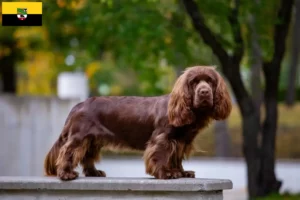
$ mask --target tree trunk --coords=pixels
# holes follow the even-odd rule
[[[215,137],[215,141],[216,145],[215,144],[216,152],[216,157],[230,157],[231,155],[231,143],[229,131],[227,121],[225,120],[221,120],[223,121],[215,121],[214,126]]]
[[[9,42],[6,41],[2,43],[6,46],[12,49],[11,50],[10,54],[1,58],[0,59],[0,72],[2,80],[2,89],[4,93],[11,93],[15,94],[16,92],[16,72],[15,68],[16,56],[17,53],[15,47],[14,49],[15,43],[13,42]]]
[[[259,169],[259,148],[257,144],[258,136],[258,135],[260,131],[260,125],[258,117],[255,111],[247,115],[243,116],[243,122],[242,126],[243,130],[243,153],[246,161],[247,171],[247,176],[248,194],[250,198],[253,198],[258,196],[259,186],[258,181],[259,173],[258,175]]]
[[[251,59],[251,90],[252,96],[256,109],[260,110],[261,105],[263,98],[262,100],[263,92],[261,86],[261,71],[263,63],[261,49],[259,43],[259,37],[257,33],[255,25],[256,23],[256,19],[255,15],[251,13],[250,15],[249,13],[249,21],[250,35],[251,53],[250,55]],[[256,4],[258,4],[259,6],[260,1],[256,0]]]
[[[237,101],[242,115],[242,122],[243,144],[243,153],[246,161],[247,171],[247,177],[248,193],[250,198],[258,197],[259,187],[258,181],[259,173],[259,155],[258,136],[261,130],[261,127],[259,117],[259,113],[255,106],[253,101],[251,97],[245,91],[241,94],[237,91],[245,90],[240,87],[244,87],[240,76],[235,75],[229,76],[227,75],[230,82],[231,86],[237,97]]]
[[[297,0],[295,4],[296,10],[295,20],[293,28],[292,48],[291,63],[289,71],[288,81],[287,92],[285,101],[287,106],[293,106],[295,101],[296,83],[297,72],[298,64],[298,59],[300,44],[300,37],[299,39],[300,31],[300,0]]]
[[[262,142],[260,164],[259,181],[260,185],[260,189],[259,194],[263,196],[267,195],[271,193],[278,193],[281,186],[281,181],[278,181],[275,174],[275,154],[276,136],[278,115],[277,100],[278,90],[279,84],[280,66],[281,62],[277,63],[273,63],[265,64],[264,69],[265,76],[266,80],[265,99],[265,105],[266,117],[263,124],[262,135]]]
[[[1,68],[2,80],[2,92],[7,93],[11,93],[15,94],[16,92],[16,76],[15,67],[13,62],[14,61],[10,59],[8,57],[6,61],[5,58],[3,62],[3,60],[0,60],[1,66],[0,66],[2,69]]]
[[[275,149],[276,141],[277,119],[278,114],[277,107],[277,100],[273,98],[266,97],[265,103],[266,109],[266,118],[263,124],[263,135],[262,139],[261,158],[260,174],[259,179],[261,192],[260,190],[261,195],[265,196],[272,193],[279,193],[280,188],[282,184],[281,181],[277,180],[275,173]]]
[[[294,0],[281,0],[281,6],[278,12],[277,20],[278,20],[282,23],[276,23],[274,33],[273,39],[274,45],[274,51],[273,56],[271,62],[264,63],[263,69],[265,77],[266,87],[264,95],[265,102],[266,116],[265,120],[263,124],[262,137],[261,159],[260,166],[260,175],[259,180],[260,190],[259,194],[265,196],[271,193],[278,193],[282,183],[277,180],[275,173],[275,146],[277,126],[278,114],[277,101],[279,86],[280,75],[281,67],[281,63],[283,59],[286,47],[286,38],[288,33],[291,16]]]

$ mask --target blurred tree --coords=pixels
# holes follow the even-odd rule
[[[52,82],[51,82],[54,78],[54,72],[56,71],[55,64],[55,58],[54,54],[50,50],[50,44],[48,41],[48,36],[46,27],[18,27],[13,34],[14,39],[17,41],[17,49],[23,53],[24,60],[18,63],[17,72],[18,70],[18,80],[17,82],[18,94],[22,95],[26,94],[37,95],[52,95]]]
[[[300,37],[299,39],[300,31],[300,0],[296,0],[295,7],[296,14],[295,15],[295,19],[293,27],[292,49],[291,62],[289,70],[288,83],[287,88],[287,92],[285,101],[287,106],[293,106],[295,101],[296,87],[296,82],[298,65],[300,44]]]
[[[266,113],[266,117],[262,127],[262,141],[261,146],[258,138],[261,127],[259,117],[260,113],[254,104],[253,100],[247,91],[240,75],[240,67],[245,48],[241,27],[244,11],[251,5],[250,1],[240,3],[240,0],[228,1],[218,1],[218,9],[224,9],[228,20],[224,20],[224,15],[222,22],[226,21],[232,29],[233,47],[231,49],[224,45],[223,41],[214,31],[205,20],[204,3],[198,4],[193,0],[182,0],[187,12],[190,17],[195,29],[203,39],[206,44],[210,47],[221,63],[222,69],[225,75],[228,79],[235,94],[243,119],[243,149],[247,164],[248,186],[248,190],[250,198],[267,195],[273,192],[279,192],[281,182],[277,180],[275,173],[275,144],[277,121],[278,114],[277,111],[277,100],[281,62],[285,51],[285,41],[290,23],[293,4],[293,0],[281,0],[278,5],[277,1],[272,3],[274,10],[278,10],[275,19],[267,19],[268,14],[265,9],[269,4],[265,4],[255,11],[261,15],[263,10],[265,20],[261,24],[267,28],[274,26],[272,31],[273,38],[272,44],[274,47],[274,51],[264,51],[268,53],[264,58],[263,70],[265,78],[265,85],[264,98]],[[217,2],[211,2],[211,6]]]
[[[1,31],[0,36],[0,74],[2,82],[2,89],[4,93],[16,93],[16,65],[15,67],[18,57],[19,53],[16,45],[16,41],[12,36],[12,34],[14,30],[14,28],[8,28],[4,31]]]
[[[261,48],[259,42],[259,36],[256,29],[257,26],[256,17],[253,13],[255,9],[251,10],[249,10],[249,21],[248,19],[250,37],[249,38],[250,47],[250,52],[248,53],[250,58],[251,68],[250,66],[251,72],[251,92],[253,100],[257,110],[261,109],[261,105],[263,98],[262,83],[261,78],[263,61],[263,57]],[[261,6],[261,1],[259,0],[255,0],[254,8],[257,8]]]
[[[15,63],[17,52],[15,46],[15,42],[14,40],[6,41],[0,41],[1,54],[0,59],[0,72],[2,80],[2,89],[4,93],[16,93],[16,72]]]

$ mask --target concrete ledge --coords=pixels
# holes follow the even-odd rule
[[[169,180],[159,180],[151,178],[93,178],[81,177],[73,181],[65,182],[61,181],[55,177],[16,177],[2,176],[0,179],[0,199],[6,200],[19,199],[29,200],[34,199],[53,200],[62,199],[66,200],[99,199],[144,199],[195,199],[204,200],[208,199],[213,200],[219,200],[223,199],[223,190],[232,189],[232,183],[230,180],[218,179],[190,179],[186,178]]]

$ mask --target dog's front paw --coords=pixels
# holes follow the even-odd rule
[[[61,171],[58,173],[58,177],[62,180],[65,181],[72,180],[76,179],[79,175],[78,172],[74,171],[67,172],[65,171]]]
[[[178,170],[171,170],[163,169],[165,170],[161,169],[163,170],[159,170],[157,174],[154,176],[158,179],[177,179],[182,177],[184,175]]]
[[[195,172],[193,171],[183,171],[183,177],[190,178],[195,178]]]

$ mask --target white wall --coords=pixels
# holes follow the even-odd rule
[[[70,110],[79,100],[62,100],[55,97],[19,97],[7,95],[0,95],[0,175],[28,176],[29,175],[43,175],[43,161],[46,154],[60,133],[66,118]]]

